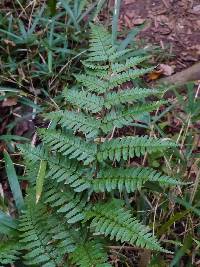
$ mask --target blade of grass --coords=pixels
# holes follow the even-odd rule
[[[135,37],[141,30],[142,29],[144,28],[144,25],[140,25],[142,26],[139,26],[135,28],[134,28],[129,32],[127,36],[121,43],[118,49],[120,51],[124,50],[133,40]]]
[[[61,0],[61,2],[67,13],[72,20],[77,31],[81,30],[80,29],[80,28],[73,13],[73,12],[70,7],[66,2],[65,0]]]
[[[4,155],[5,165],[7,175],[10,187],[15,201],[16,206],[19,212],[21,211],[24,205],[24,202],[23,197],[16,172],[12,161],[10,157],[10,156],[7,151],[4,151]]]
[[[15,135],[11,135],[7,134],[8,135],[2,135],[0,136],[0,140],[5,141],[12,141],[10,140],[19,141],[28,141],[29,139],[24,137]]]
[[[171,263],[170,262],[170,267],[171,267],[178,266],[176,267],[180,266],[180,261],[182,257],[186,254],[188,249],[191,247],[192,243],[192,238],[190,234],[185,238],[183,245],[180,249],[178,249]]]
[[[114,9],[112,23],[112,41],[113,45],[114,45],[117,39],[118,25],[119,14],[120,8],[121,0],[115,0]]]
[[[41,160],[39,169],[38,174],[36,180],[36,202],[37,204],[41,196],[43,188],[44,180],[46,172],[47,162],[48,161]]]

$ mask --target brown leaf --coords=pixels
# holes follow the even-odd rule
[[[4,100],[2,104],[2,107],[6,107],[15,106],[17,103],[17,98],[13,97],[9,97],[5,99]]]
[[[147,76],[149,81],[157,80],[161,75],[162,74],[162,70],[154,70],[154,71],[148,74],[148,76]]]
[[[6,45],[11,45],[9,46],[15,47],[16,45],[13,41],[6,39],[3,40]]]
[[[142,18],[138,18],[133,20],[134,25],[137,25],[135,26],[143,24],[145,21],[146,20]]]
[[[164,76],[168,76],[172,75],[172,74],[174,71],[173,67],[166,64],[161,64],[160,63],[159,68],[162,72],[162,74],[166,75]]]

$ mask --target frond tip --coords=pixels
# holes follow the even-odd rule
[[[99,173],[97,179],[95,179],[91,180],[91,184],[92,188],[95,192],[111,192],[111,191],[116,189],[122,192],[124,188],[128,193],[133,192],[140,189],[147,181],[156,182],[160,183],[162,185],[173,185],[171,186],[183,184],[179,181],[175,179],[165,175],[163,175],[155,170],[151,168],[143,167],[137,167],[133,168],[116,168],[102,169]]]
[[[146,152],[149,153],[166,150],[166,149],[175,147],[178,145],[177,144],[167,139],[158,139],[146,136],[129,136],[127,137],[117,138],[112,140],[108,140],[103,143],[100,147],[100,149],[98,153],[97,154],[97,158],[100,162],[108,159],[113,160],[119,161],[122,159],[127,160],[128,158],[139,157],[145,154]]]
[[[86,215],[88,219],[92,219],[91,224],[91,229],[97,234],[102,234],[106,236],[109,236],[111,240],[115,239],[116,241],[127,242],[133,245],[140,247],[162,252],[169,252],[162,248],[156,238],[150,233],[150,229],[140,223],[137,219],[133,217],[130,211],[124,209],[121,205],[121,201],[117,200],[111,200],[113,201],[103,204],[98,204],[90,211]]]
[[[72,262],[81,267],[111,267],[111,265],[107,262],[107,258],[108,258],[103,245],[102,243],[96,240],[91,240],[93,241],[88,241],[82,244],[80,244],[72,254],[71,256],[72,260]]]

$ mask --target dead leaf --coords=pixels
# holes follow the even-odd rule
[[[142,18],[138,18],[133,20],[134,25],[137,25],[135,26],[143,24],[145,21],[146,20]]]
[[[133,19],[135,15],[135,12],[132,8],[131,10],[127,10],[126,13],[127,16],[131,19]]]
[[[11,45],[9,46],[15,47],[16,45],[13,41],[6,39],[3,40],[6,45]]]
[[[194,6],[192,10],[195,12],[200,13],[200,5],[196,5],[198,6]]]
[[[165,64],[161,64],[160,63],[159,68],[162,72],[162,74],[164,74],[166,76],[171,76],[172,74],[173,72],[174,74],[174,70],[172,66]]]
[[[125,15],[124,17],[125,23],[125,25],[129,28],[133,27],[132,26],[131,21],[128,16]]]
[[[11,97],[4,99],[4,100],[2,104],[2,107],[6,107],[15,106],[17,103],[17,98],[13,97]]]
[[[162,70],[154,70],[153,72],[149,73],[147,77],[148,77],[148,81],[151,81],[156,80],[161,76],[162,72]]]

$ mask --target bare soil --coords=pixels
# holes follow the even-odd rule
[[[138,37],[144,39],[146,43],[149,43],[157,45],[166,53],[166,58],[168,58],[168,64],[174,67],[175,71],[178,71],[184,69],[200,60],[200,0],[123,0],[122,2],[120,18],[120,25],[130,29],[145,22],[145,27],[141,32]]]

